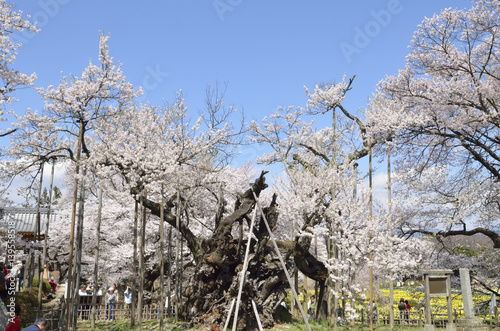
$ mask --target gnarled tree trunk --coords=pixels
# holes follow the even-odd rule
[[[250,223],[250,214],[257,206],[251,190],[258,196],[267,186],[263,172],[259,178],[252,184],[252,188],[239,197],[234,212],[216,223],[216,229],[210,239],[196,238],[187,227],[181,227],[181,231],[195,259],[195,271],[183,293],[184,301],[180,314],[183,319],[196,323],[207,324],[216,330],[225,324],[231,301],[237,297],[240,278],[239,273],[244,265],[244,249],[238,249],[238,238],[234,238],[232,234],[233,225],[245,222]],[[290,287],[283,269],[274,250],[262,217],[257,222],[253,232],[258,241],[252,239],[247,272],[238,314],[238,329],[250,330],[257,329],[257,323],[251,302],[252,298],[257,305],[260,319],[264,328],[272,327],[279,314],[281,304],[286,296],[286,292]],[[288,270],[300,269],[305,275],[323,284],[327,276],[327,269],[309,253],[310,240],[300,239],[295,242],[278,242],[281,252],[285,257]],[[276,228],[278,217],[276,195],[274,195],[271,204],[263,209],[272,231]],[[146,205],[154,214],[159,215],[159,205],[147,200]],[[175,216],[165,212],[163,220],[175,225]]]

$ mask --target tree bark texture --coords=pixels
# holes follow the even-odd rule
[[[244,249],[238,249],[239,238],[235,227],[243,223],[250,224],[250,215],[256,206],[251,189],[258,195],[267,187],[264,171],[251,186],[253,187],[239,196],[233,212],[218,221],[212,236],[207,239],[197,237],[181,222],[180,231],[194,258],[194,271],[186,281],[187,285],[182,293],[183,303],[179,313],[182,320],[189,320],[193,324],[210,325],[213,330],[221,329],[226,320],[232,299],[238,297],[239,275],[244,263]],[[269,238],[269,234],[264,224],[263,217],[256,219],[256,227],[253,234],[257,240],[252,239],[246,279],[243,289],[242,301],[238,313],[238,330],[257,330],[258,325],[252,306],[251,299],[256,302],[263,328],[271,328],[280,317],[281,304],[284,300],[290,287]],[[286,258],[287,268],[291,271],[298,269],[308,277],[323,285],[328,275],[326,267],[308,252],[312,240],[299,238],[295,241],[282,241],[277,243],[281,252]],[[266,216],[272,231],[276,229],[278,218],[276,195],[274,195],[271,204],[263,210]],[[144,198],[144,205],[155,215],[160,216],[160,205]],[[175,215],[165,210],[163,220],[175,227]],[[246,239],[242,245],[247,245]]]

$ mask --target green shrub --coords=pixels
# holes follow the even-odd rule
[[[29,293],[29,289],[25,289],[21,292],[17,292],[15,296],[15,304],[20,306],[21,310],[20,318],[23,328],[33,323],[36,317],[34,310],[38,308],[38,287],[33,287],[31,296]]]
[[[50,285],[46,279],[43,279],[43,285],[42,290],[45,294],[46,293],[50,292],[51,288]],[[39,287],[39,278],[37,277],[33,277],[33,287]],[[37,291],[36,293],[38,293],[38,288]]]

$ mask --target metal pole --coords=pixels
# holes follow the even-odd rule
[[[239,309],[239,304],[240,306],[242,292],[245,280],[245,276],[248,265],[248,258],[250,249],[251,241],[252,234],[257,212],[255,208],[248,233],[247,245],[245,253],[244,262],[243,267],[241,271],[241,275],[238,293],[236,304],[234,320],[233,321],[233,326],[232,330],[235,331],[237,330],[237,320]]]
[[[230,321],[230,319],[232,312],[236,299],[233,299],[231,303],[229,311],[227,317],[225,325],[223,331],[226,331]]]
[[[254,300],[252,298],[252,305],[256,318],[258,325],[260,331],[264,331],[263,330],[260,319],[258,312],[257,307]]]
[[[297,304],[300,310],[302,316],[306,325],[308,331],[311,331],[310,325],[309,325],[307,317],[300,303],[297,293],[293,287],[292,283],[293,284],[287,269],[275,240],[274,236],[268,223],[267,218],[260,205],[257,197],[252,187],[252,192],[257,205],[262,215],[263,220],[272,242],[286,276]]]

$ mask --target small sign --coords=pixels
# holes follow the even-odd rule
[[[429,280],[429,294],[434,295],[438,295],[446,296],[448,295],[447,284],[447,277],[430,277]]]

